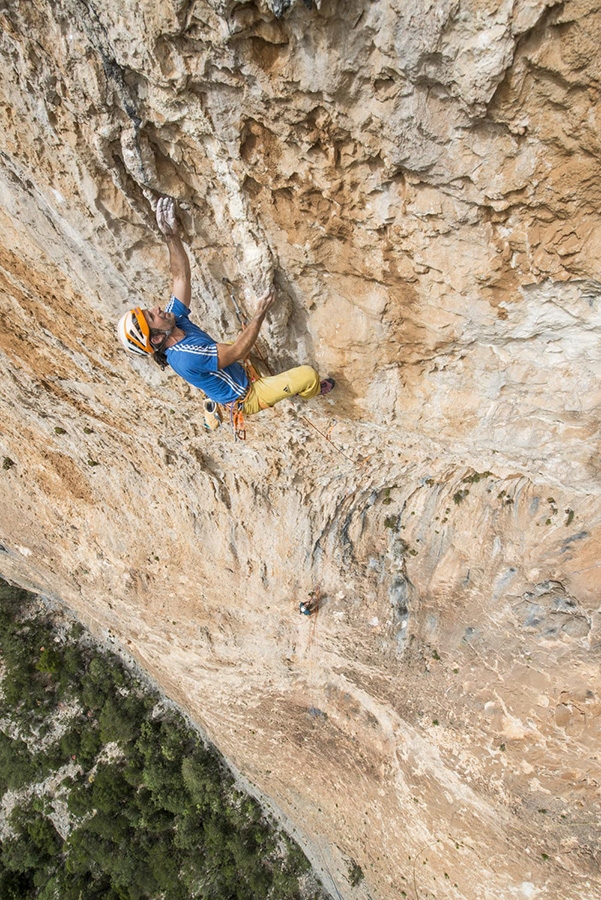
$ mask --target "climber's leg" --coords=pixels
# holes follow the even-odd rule
[[[320,393],[321,387],[318,373],[311,366],[303,365],[273,376],[268,376],[251,383],[249,390],[244,401],[243,410],[245,414],[251,415],[274,405],[284,399],[298,395],[304,399],[311,399]]]

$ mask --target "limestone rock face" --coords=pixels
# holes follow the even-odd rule
[[[599,441],[601,352],[600,9],[592,0],[487,2],[284,2],[33,0],[1,4],[0,68],[0,403],[0,574],[67,602],[91,628],[129,651],[198,722],[289,823],[334,894],[343,898],[592,899],[599,897],[601,467]],[[280,293],[258,345],[274,371],[305,360],[337,379],[329,399],[289,402],[247,421],[248,441],[236,443],[227,428],[206,434],[200,393],[150,363],[129,360],[115,341],[115,319],[130,306],[163,303],[170,295],[167,255],[152,209],[163,193],[176,197],[193,267],[193,316],[214,336],[231,341],[239,329],[224,277],[249,315],[257,293],[274,277]],[[300,617],[297,605],[312,592],[321,597],[317,616]],[[353,860],[364,874],[358,887],[348,883]]]

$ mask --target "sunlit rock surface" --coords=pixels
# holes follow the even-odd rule
[[[222,750],[287,819],[335,896],[379,900],[407,898],[596,900],[599,896],[601,582],[600,578],[601,144],[599,119],[601,12],[595,2],[377,2],[265,3],[33,0],[1,4],[0,68],[1,489],[0,574],[66,601],[92,629],[124,646],[201,723]],[[248,421],[247,443],[204,431],[199,393],[151,364],[129,360],[115,343],[114,321],[129,305],[162,303],[169,295],[167,251],[154,223],[153,205],[162,193],[177,198],[193,267],[195,319],[224,340],[239,329],[224,277],[249,313],[256,293],[274,277],[280,293],[259,345],[274,370],[305,360],[338,380],[332,399],[290,402]],[[312,591],[322,596],[317,617],[300,617],[297,606]],[[348,884],[353,861],[365,875],[357,887]]]

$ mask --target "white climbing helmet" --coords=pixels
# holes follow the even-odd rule
[[[119,321],[117,327],[118,336],[121,343],[126,350],[132,353],[143,356],[154,353],[155,349],[150,342],[150,329],[141,309],[138,307],[130,310],[123,315]]]

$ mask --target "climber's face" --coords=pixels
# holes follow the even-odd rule
[[[159,306],[149,309],[145,309],[142,311],[149,328],[156,331],[165,332],[170,331],[175,325],[175,314],[163,311]]]

